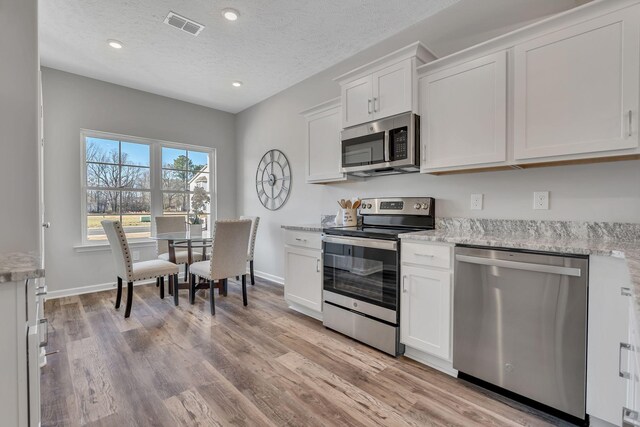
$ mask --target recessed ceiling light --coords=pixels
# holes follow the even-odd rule
[[[236,10],[231,8],[227,8],[222,10],[222,16],[226,19],[230,21],[236,21],[240,15],[240,13]]]
[[[116,40],[111,39],[107,41],[110,47],[114,48],[115,49],[121,49],[123,46],[122,42]]]
[[[238,87],[242,86],[243,83],[240,81],[233,81],[232,84],[234,87]]]

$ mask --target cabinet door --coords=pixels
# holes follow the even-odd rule
[[[412,78],[412,60],[408,59],[388,67],[376,72],[372,75],[373,93],[372,106],[374,119],[382,118],[410,111],[412,110],[413,91]]]
[[[346,179],[344,174],[340,172],[341,164],[341,143],[340,136],[341,124],[340,120],[341,114],[341,108],[339,106],[320,113],[309,118],[308,125],[308,154],[307,161],[308,169],[307,182],[327,182],[338,181]]]
[[[342,110],[342,127],[345,128],[373,120],[372,89],[372,85],[371,74],[343,85],[341,86]]]
[[[318,312],[322,312],[322,262],[321,251],[285,246],[285,299],[289,301],[303,306]]]
[[[475,165],[486,163],[502,162],[506,160],[506,125],[507,103],[506,95],[507,81],[506,57],[507,53],[503,51],[422,77],[419,84],[423,153],[421,171],[425,172],[433,168]]]
[[[445,271],[403,266],[401,302],[401,342],[406,345],[447,360],[451,360],[451,296],[452,288],[450,271]]]
[[[515,46],[514,93],[514,147],[516,159],[526,159],[597,152],[638,147],[639,56],[640,46],[638,17],[640,8],[634,7],[600,17],[535,39]]]

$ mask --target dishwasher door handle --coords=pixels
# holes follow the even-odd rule
[[[464,255],[456,254],[456,260],[458,261],[482,265],[501,267],[521,270],[572,276],[577,277],[581,277],[581,269],[579,268],[566,267],[543,264],[539,264],[506,260],[487,258]]]

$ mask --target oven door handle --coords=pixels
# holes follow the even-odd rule
[[[331,243],[345,245],[350,245],[354,246],[386,250],[397,251],[397,242],[393,241],[373,239],[366,238],[348,237],[329,236],[325,235],[322,240],[326,243]]]

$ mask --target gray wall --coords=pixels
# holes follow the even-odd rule
[[[38,193],[38,108],[39,104],[38,83],[38,72],[39,68],[37,30],[37,0],[0,0],[0,128],[1,132],[0,141],[2,151],[5,155],[0,168],[0,180],[2,191],[2,202],[0,206],[0,223],[2,227],[0,234],[0,252],[15,251],[37,251],[39,246]]]
[[[81,166],[80,133],[81,128],[215,148],[217,154],[218,218],[227,218],[236,216],[235,157],[235,116],[231,114],[52,69],[43,68],[43,79],[45,155],[45,197],[46,217],[52,224],[46,235],[46,252],[47,284],[51,292],[80,287],[115,282],[114,269],[110,251],[85,252],[79,253],[72,246],[81,244]],[[140,248],[141,260],[155,258],[155,247]]]
[[[488,31],[495,26],[495,18],[487,15],[503,9],[479,6],[479,2],[461,2],[459,6],[467,8],[464,15],[469,23],[480,23],[484,28],[463,29],[464,19],[457,21],[457,25],[445,26],[449,17],[438,14],[432,23],[427,20],[393,37],[238,114],[236,125],[238,152],[238,213],[261,216],[256,249],[256,270],[279,277],[283,275],[283,242],[281,224],[317,223],[322,213],[336,213],[339,198],[378,196],[434,196],[437,200],[437,216],[485,217],[525,219],[593,220],[606,221],[640,222],[640,160],[614,163],[444,176],[439,177],[419,174],[373,178],[369,180],[326,185],[305,184],[305,119],[298,114],[303,110],[339,95],[339,87],[331,78],[417,40],[427,43],[441,32],[452,34],[475,32],[475,37],[470,34],[457,42],[445,39],[435,45],[437,54],[446,54],[494,36],[500,31]],[[262,207],[256,195],[254,180],[256,167],[261,156],[271,148],[281,149],[288,157],[292,165],[293,180],[292,192],[286,206],[272,213]],[[550,191],[550,211],[532,211],[533,191]],[[471,193],[484,193],[485,210],[469,211]],[[514,26],[502,19],[501,24],[505,30]],[[446,10],[444,14],[458,12]]]

